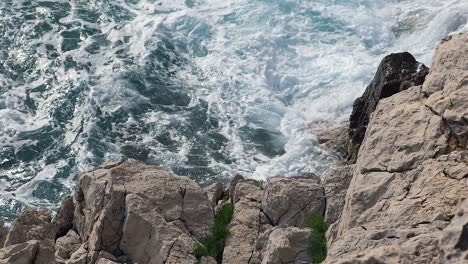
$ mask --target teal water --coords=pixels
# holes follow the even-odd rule
[[[259,179],[274,175],[293,175],[309,172],[320,174],[335,163],[333,156],[318,145],[314,132],[316,128],[333,125],[346,120],[354,99],[360,95],[371,78],[380,59],[389,52],[408,50],[428,65],[439,39],[450,33],[467,31],[468,3],[454,0],[441,1],[338,0],[160,0],[62,0],[48,1],[0,0],[0,216],[8,220],[25,207],[49,206],[54,208],[63,196],[72,193],[76,176],[108,160],[131,158],[162,166],[180,175],[188,175],[203,184],[219,179],[224,179],[235,172]]]

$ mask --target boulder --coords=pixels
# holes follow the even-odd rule
[[[56,258],[63,262],[66,260],[70,259],[71,255],[80,248],[81,244],[80,238],[77,233],[73,230],[69,230],[67,234],[64,236],[57,239],[55,245],[55,254]]]
[[[88,245],[87,243],[83,243],[70,257],[70,259],[65,263],[68,264],[88,264],[87,260],[88,258]]]
[[[262,189],[251,180],[240,180],[236,185],[236,189],[230,193],[234,193],[237,201],[234,205],[234,214],[233,219],[229,227],[229,234],[226,239],[223,257],[223,263],[227,264],[246,263],[252,258],[255,248],[255,244],[258,236],[261,231],[261,224],[262,222],[260,209],[261,205]]]
[[[216,182],[204,188],[204,190],[206,193],[208,197],[208,200],[211,202],[212,208],[215,208],[218,203],[218,201],[222,198],[224,190],[223,186],[220,182]]]
[[[196,263],[196,259],[192,254],[192,249],[196,247],[197,243],[193,238],[186,234],[182,234],[173,244],[168,256],[164,263],[167,264],[191,264]]]
[[[98,263],[101,259],[101,262],[108,263],[114,263],[118,261],[118,259],[110,253],[106,251],[102,250],[99,252],[98,259]]]
[[[407,51],[402,53],[390,54],[381,61],[374,78],[370,85],[366,89],[363,95],[354,101],[353,110],[350,118],[349,133],[351,141],[348,152],[350,156],[349,158],[352,162],[356,162],[358,151],[363,140],[372,113],[376,108],[379,100],[386,98],[414,86],[422,85],[429,70],[426,66],[420,63]]]
[[[345,164],[349,154],[348,152],[350,148],[349,143],[350,145],[349,134],[348,136],[349,124],[347,123],[342,123],[337,125],[330,122],[325,122],[321,124],[320,123],[320,127],[314,129],[313,133],[317,136],[318,142],[320,144],[331,153],[333,154],[338,162]]]
[[[119,263],[108,259],[102,258],[101,258],[95,263],[98,264],[117,264]]]
[[[237,182],[236,187],[232,194],[232,198],[234,202],[234,204],[236,203],[242,198],[258,201],[260,202],[262,198],[263,189],[262,188],[258,183],[258,182],[254,180],[249,179],[247,180],[241,180]]]
[[[57,227],[58,228],[57,233],[57,238],[66,235],[69,230],[73,227],[74,205],[73,198],[71,197],[65,197],[62,201],[61,205],[57,214],[53,222]]]
[[[32,264],[38,251],[39,241],[35,240],[32,240],[27,242],[13,245],[0,249],[0,263],[11,264]]]
[[[212,224],[214,216],[211,204],[203,190],[191,179],[174,175],[156,166],[144,165],[132,160],[128,160],[103,167],[91,172],[80,175],[77,186],[74,224],[80,235],[81,239],[88,242],[88,263],[96,263],[99,251],[104,250],[117,257],[126,256],[131,262],[146,263],[168,263],[182,256],[190,261],[193,247],[198,241],[207,237]]]
[[[36,240],[31,240],[23,243],[16,244],[0,249],[0,263],[5,264],[54,264],[56,263],[54,255],[54,240],[44,240],[40,241]]]
[[[36,254],[34,260],[31,264],[56,264],[54,244],[54,240],[43,240],[38,242],[38,246]]]
[[[5,241],[5,247],[16,244],[20,244],[26,242],[30,240],[55,240],[57,230],[57,226],[51,223],[52,217],[51,213],[53,213],[48,209],[41,209],[39,210],[27,210],[22,213],[12,222],[11,227]]]
[[[272,226],[285,225],[290,226],[303,227],[305,219],[315,213],[323,215],[325,210],[325,195],[324,190],[320,183],[319,177],[270,177],[267,181],[262,200],[262,210],[271,222]]]
[[[375,255],[396,251],[399,263],[429,263],[433,259],[440,259],[442,230],[448,228],[462,201],[468,197],[468,167],[467,148],[465,139],[468,113],[468,66],[468,34],[454,36],[440,45],[435,55],[431,72],[427,77],[428,83],[420,86],[413,87],[381,100],[372,114],[358,157],[352,180],[346,195],[344,208],[337,226],[335,242],[328,248],[328,263],[350,258],[352,260],[378,259]]]
[[[275,227],[264,232],[258,239],[256,246],[256,260],[250,263],[274,264],[291,263],[301,264],[312,263],[311,258],[308,252],[308,247],[310,243],[311,230],[307,228],[287,227]]]

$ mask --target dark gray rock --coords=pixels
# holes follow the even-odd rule
[[[408,52],[387,55],[382,61],[378,68],[375,76],[372,82],[366,89],[363,95],[355,100],[352,113],[350,119],[350,125],[349,134],[351,142],[349,148],[349,160],[354,163],[356,161],[359,148],[364,138],[371,114],[375,109],[380,99],[386,98],[411,87],[423,84],[426,76],[430,71],[424,64],[420,63]]]
[[[72,230],[73,224],[74,208],[75,208],[73,200],[73,198],[69,196],[70,197],[65,197],[62,201],[62,203],[57,215],[53,222],[58,228],[57,234],[56,237],[58,238],[66,235],[71,228]]]

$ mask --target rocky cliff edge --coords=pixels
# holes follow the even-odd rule
[[[339,151],[348,148],[354,164],[332,169],[321,179],[313,175],[297,177],[271,177],[264,183],[233,176],[226,189],[219,182],[203,188],[189,178],[174,175],[156,166],[145,165],[132,160],[109,163],[78,177],[75,198],[65,198],[56,217],[47,209],[25,211],[14,220],[9,228],[0,226],[0,263],[28,264],[65,263],[69,264],[158,263],[312,263],[310,240],[318,231],[304,226],[311,215],[320,215],[331,225],[327,233],[328,256],[325,263],[468,263],[468,34],[459,34],[443,40],[436,52],[429,72],[408,53],[392,54],[384,59],[372,83],[357,101],[351,120],[349,147],[339,147]],[[207,256],[200,258],[195,251],[213,232],[224,233],[212,227],[226,204],[232,204],[233,211],[222,246],[222,254],[215,258]]]

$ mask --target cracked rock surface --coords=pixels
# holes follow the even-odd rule
[[[117,257],[125,255],[131,263],[191,263],[194,258],[191,254],[193,248],[197,241],[207,237],[214,218],[211,204],[203,190],[192,180],[186,177],[178,177],[158,167],[145,165],[134,161],[126,161],[112,167],[98,169],[89,173],[82,174],[79,178],[77,187],[75,217],[75,225],[82,239],[88,241],[87,258],[88,263],[94,263],[97,259],[99,251],[105,250]]]
[[[255,264],[312,263],[310,253],[312,231],[304,226],[305,219],[315,214],[321,215],[331,225],[327,233],[328,256],[325,263],[357,264],[372,263],[428,263],[432,264],[457,263],[468,263],[468,34],[450,36],[442,42],[435,55],[429,75],[425,76],[426,68],[416,68],[417,62],[407,54],[394,55],[384,68],[379,70],[373,84],[378,91],[365,91],[379,100],[364,105],[363,120],[369,116],[356,164],[331,169],[322,179],[312,174],[296,177],[269,177],[265,183],[235,175],[226,189],[219,182],[203,189],[190,178],[177,176],[156,166],[146,165],[132,160],[112,162],[78,176],[75,198],[65,198],[55,220],[48,209],[28,210],[17,216],[9,228],[0,223],[0,263],[17,264],[192,264],[197,262],[192,250],[212,232],[215,215],[224,204],[231,203],[235,209],[230,225],[213,228],[218,231],[228,228],[229,232],[224,243],[223,264]],[[199,263],[216,264],[222,257],[205,257]],[[407,71],[391,70],[403,66]]]
[[[229,229],[230,232],[226,241],[223,257],[223,263],[266,263],[270,264],[291,263],[310,263],[311,259],[307,250],[309,243],[310,229],[302,228],[306,218],[315,213],[323,215],[325,208],[325,197],[323,188],[318,177],[311,175],[307,177],[269,177],[264,188],[252,180],[238,180],[234,192],[234,217]]]
[[[352,180],[348,189],[344,208],[335,230],[336,238],[330,246],[328,260],[330,264],[339,260],[343,263],[366,263],[370,259],[388,260],[384,263],[452,263],[446,259],[440,257],[441,247],[446,247],[447,243],[440,243],[442,231],[452,225],[460,205],[468,196],[468,154],[467,147],[468,119],[468,34],[452,36],[441,44],[436,53],[430,72],[422,86],[416,86],[381,100],[372,114],[358,157]],[[443,252],[457,252],[453,244],[449,250],[445,248]],[[460,233],[463,228],[459,224],[457,228]],[[354,256],[349,260],[343,261],[350,256]]]
[[[234,216],[229,228],[229,234],[226,241],[223,256],[223,263],[250,263],[255,248],[255,244],[261,228],[260,215],[261,199],[263,191],[260,187],[256,186],[253,181],[245,180],[241,179],[237,181],[236,180],[235,189],[230,192],[235,194],[233,200],[235,201],[234,206]]]
[[[308,252],[308,248],[311,231],[307,228],[287,227],[282,226],[269,229],[260,236],[256,244],[256,250],[255,254],[257,258],[252,263],[270,264],[275,263],[286,263],[305,264],[310,263],[310,257]]]
[[[315,213],[323,214],[325,210],[325,193],[318,177],[272,177],[268,179],[262,201],[262,208],[267,217],[271,220],[273,225],[282,225],[302,227],[306,218]]]
[[[417,62],[415,58],[408,52],[392,54],[387,56],[381,61],[374,78],[361,97],[356,99],[353,105],[353,110],[350,117],[349,134],[351,141],[349,147],[349,159],[355,163],[361,144],[363,141],[370,118],[380,100],[386,98],[411,87],[423,84],[426,76],[429,70],[424,64]]]

